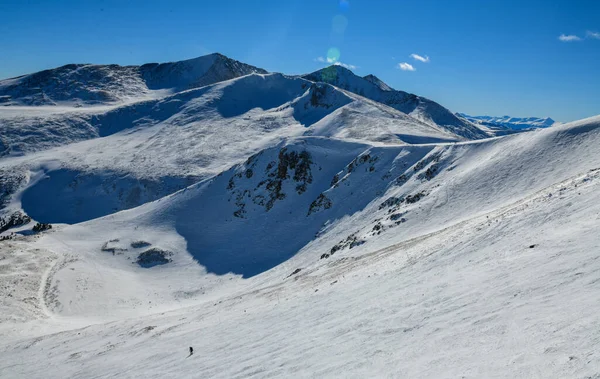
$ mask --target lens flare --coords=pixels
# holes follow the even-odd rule
[[[340,57],[340,51],[338,48],[332,47],[328,49],[327,56],[327,62],[330,63],[335,63],[339,61]]]

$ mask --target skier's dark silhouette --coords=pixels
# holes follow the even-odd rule
[[[193,347],[189,347],[190,355],[190,356],[193,355]]]

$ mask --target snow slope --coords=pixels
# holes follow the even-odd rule
[[[157,75],[135,76],[146,86],[127,101],[113,87],[116,100],[94,106],[72,107],[75,91],[53,106],[1,106],[0,110],[0,217],[23,211],[33,220],[4,231],[5,219],[0,222],[0,378],[192,377],[522,377],[591,378],[600,376],[598,312],[600,192],[600,116],[530,132],[481,139],[483,131],[431,101],[394,90],[372,75],[362,78],[338,67],[302,77],[250,72],[245,76],[235,62],[215,64],[220,55],[172,64],[147,66],[144,70]],[[50,230],[34,232],[35,222],[52,223]]]
[[[486,138],[486,134],[468,121],[458,117],[442,106],[426,98],[393,89],[372,74],[363,78],[356,75],[351,71],[339,65],[334,65],[303,76],[308,80],[328,83],[392,107],[417,119],[440,129],[460,136],[466,139]]]
[[[253,74],[212,85],[185,91],[160,99],[144,101],[104,110],[39,112],[28,116],[9,110],[0,127],[10,156],[0,161],[0,170],[6,177],[17,176],[17,182],[11,182],[3,192],[13,194],[17,188],[28,187],[20,198],[24,209],[39,221],[75,223],[133,207],[159,198],[226,169],[265,148],[279,143],[286,138],[303,135],[343,138],[359,142],[369,141],[396,144],[456,141],[459,137],[439,130],[386,106],[322,83],[318,84],[279,74]],[[32,173],[41,173],[47,179],[29,182]],[[47,197],[54,199],[48,204]]]
[[[5,322],[1,330],[5,337],[0,344],[0,373],[10,377],[139,377],[192,376],[227,377],[269,376],[322,377],[595,377],[600,371],[595,342],[598,338],[597,299],[600,268],[597,256],[600,171],[600,117],[545,130],[473,143],[421,146],[375,146],[307,136],[267,150],[224,173],[152,204],[55,231],[30,244],[64,255],[48,278],[41,297],[49,318],[28,322],[35,326],[27,333],[17,324]],[[314,240],[273,268],[245,280],[235,264],[253,264],[248,257],[279,244],[284,250],[301,237],[293,234],[326,219]],[[134,263],[135,256],[149,245],[172,251],[171,262],[146,269]],[[277,197],[269,210],[252,198],[270,193],[257,186],[259,178],[272,179],[285,197]],[[332,202],[328,209],[322,200],[311,215],[309,201],[320,191]],[[320,258],[347,237],[349,231],[355,238],[326,258]],[[245,204],[243,218],[234,218],[240,192]],[[232,273],[218,272],[211,259],[219,265],[234,264]],[[254,232],[240,236],[234,233],[242,223]],[[292,211],[285,224],[274,230],[281,214]],[[138,239],[151,244],[139,249],[130,245]],[[187,346],[194,346],[195,354],[187,359]],[[336,181],[324,181],[339,168]],[[229,244],[233,252],[213,250]],[[211,214],[212,226],[201,214]],[[264,172],[272,160],[276,166]],[[425,193],[417,202],[414,194]]]
[[[137,66],[71,64],[11,79],[0,80],[0,104],[9,105],[54,105],[64,103],[81,105],[114,103],[159,96],[161,92],[153,93],[158,90],[168,90],[178,92],[186,89],[200,87],[252,73],[266,74],[266,71],[234,60],[219,54],[212,54],[184,61],[164,63],[153,63]]]

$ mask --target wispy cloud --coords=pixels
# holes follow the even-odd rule
[[[358,68],[357,66],[350,64],[343,63],[338,61],[333,64],[339,66],[352,70],[354,70]]]
[[[425,63],[430,61],[430,58],[427,56],[424,57],[420,55],[414,53],[409,56],[415,60],[420,61]]]
[[[355,65],[344,63],[331,58],[318,57],[314,59],[315,62],[332,64],[335,65],[339,66],[352,70],[358,69],[359,67]]]
[[[565,42],[581,41],[581,39],[579,36],[575,35],[569,35],[561,34],[558,38],[560,41]]]
[[[332,58],[326,57],[328,58],[325,58],[321,56],[320,56],[316,58],[315,57],[314,61],[322,63],[328,63],[332,64],[336,62],[336,60]]]
[[[404,71],[416,71],[416,69],[410,64],[406,62],[403,62],[398,64],[398,68]]]
[[[587,31],[586,34],[586,36],[587,38],[598,39],[600,40],[600,32]]]

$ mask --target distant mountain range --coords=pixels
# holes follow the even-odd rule
[[[544,118],[534,117],[529,117],[523,118],[507,116],[473,116],[462,113],[457,113],[456,115],[483,128],[481,129],[488,129],[496,134],[502,133],[503,131],[509,133],[541,128],[546,128],[557,124],[554,120],[548,117]]]

